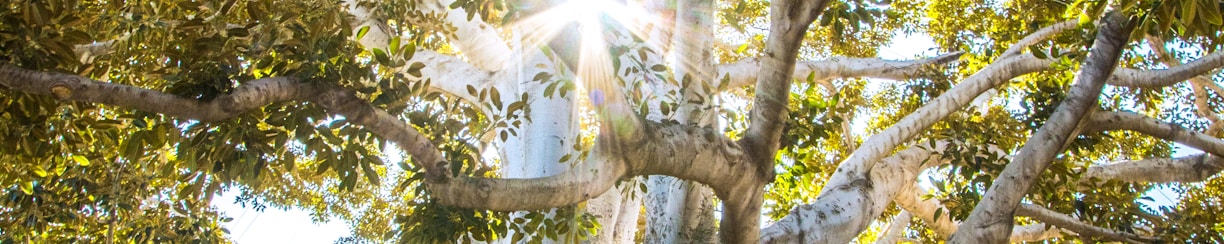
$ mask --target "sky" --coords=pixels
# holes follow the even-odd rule
[[[214,198],[213,205],[225,213],[225,215],[235,219],[222,225],[229,230],[231,239],[238,243],[299,243],[303,244],[322,243],[332,243],[340,237],[349,236],[350,230],[347,224],[336,219],[326,223],[313,223],[308,212],[298,209],[282,210],[270,207],[261,212],[233,203],[233,199],[238,195],[234,192],[229,192]]]

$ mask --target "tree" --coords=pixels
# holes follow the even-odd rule
[[[224,215],[208,206],[219,191],[239,191],[238,201],[257,209],[299,207],[313,210],[316,219],[341,218],[354,226],[353,236],[338,241],[456,242],[460,241],[609,242],[840,243],[852,241],[944,240],[967,243],[1057,239],[1220,242],[1222,161],[1219,68],[1223,66],[1220,2],[1211,0],[1098,2],[1020,1],[636,1],[614,2],[419,0],[365,1],[212,1],[118,2],[17,0],[0,7],[0,118],[0,159],[0,186],[4,186],[0,230],[5,242],[46,242],[135,240],[225,242]],[[929,34],[944,54],[904,61],[876,59],[878,49],[900,32]],[[1171,187],[1182,194],[1176,206],[1155,207],[1142,196],[1155,187]],[[1173,158],[1174,143],[1201,150],[1202,154]]]

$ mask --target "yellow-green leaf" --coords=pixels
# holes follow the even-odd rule
[[[81,166],[88,166],[91,164],[89,160],[83,156],[79,155],[76,155],[72,156],[72,160],[73,160]]]
[[[24,193],[28,195],[32,195],[33,193],[33,188],[32,181],[25,181],[20,184],[20,188]]]
[[[47,175],[47,171],[41,166],[33,166],[31,170],[32,172],[33,173],[39,177],[46,177]]]

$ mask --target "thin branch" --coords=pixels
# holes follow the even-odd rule
[[[874,58],[833,57],[825,60],[797,62],[791,78],[803,81],[812,73],[816,82],[823,84],[832,79],[842,78],[861,77],[897,80],[904,80],[914,78],[922,74],[925,68],[948,63],[957,60],[964,52],[953,52],[929,58],[899,61]],[[729,81],[727,88],[736,88],[748,86],[756,82],[756,75],[760,65],[760,58],[752,58],[733,63],[717,65],[717,77],[728,77]],[[711,82],[720,83],[721,79],[716,79]],[[711,84],[712,87],[719,84]]]
[[[1081,222],[1069,216],[1039,206],[1027,204],[1021,204],[1017,210],[1017,214],[1034,218],[1041,221],[1078,234],[1082,237],[1085,236],[1099,237],[1108,240],[1129,243],[1149,243],[1157,241],[1157,238],[1149,237],[1093,226],[1089,224]]]
[[[1194,103],[1197,109],[1196,112],[1199,116],[1207,119],[1211,121],[1210,129],[1204,132],[1210,135],[1218,134],[1220,128],[1221,122],[1224,118],[1217,114],[1209,104],[1209,96],[1206,92],[1206,89],[1211,89],[1218,94],[1224,94],[1224,88],[1212,81],[1204,75],[1201,75],[1190,78],[1190,83],[1193,93],[1194,99]],[[1168,53],[1165,41],[1158,37],[1149,35],[1145,37],[1151,49],[1160,61],[1170,67],[1182,66],[1182,62],[1176,59]]]
[[[892,244],[897,243],[904,238],[905,232],[913,218],[911,213],[903,210],[894,217],[882,236],[874,243],[879,244]]]
[[[1055,35],[1067,30],[1075,28],[1078,24],[1078,20],[1068,20],[1044,27],[1026,36],[1012,45],[999,56],[1002,57],[1007,57],[1019,54],[1026,48],[1039,42],[1047,40]]]

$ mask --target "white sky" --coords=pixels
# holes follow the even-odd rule
[[[342,221],[335,220],[325,223],[313,223],[310,218],[309,213],[295,208],[287,211],[268,207],[263,213],[232,203],[237,195],[233,192],[229,192],[214,198],[213,205],[235,220],[222,225],[230,231],[230,238],[237,243],[300,243],[304,244],[319,243],[332,243],[340,237],[349,236],[350,230],[347,224]]]

